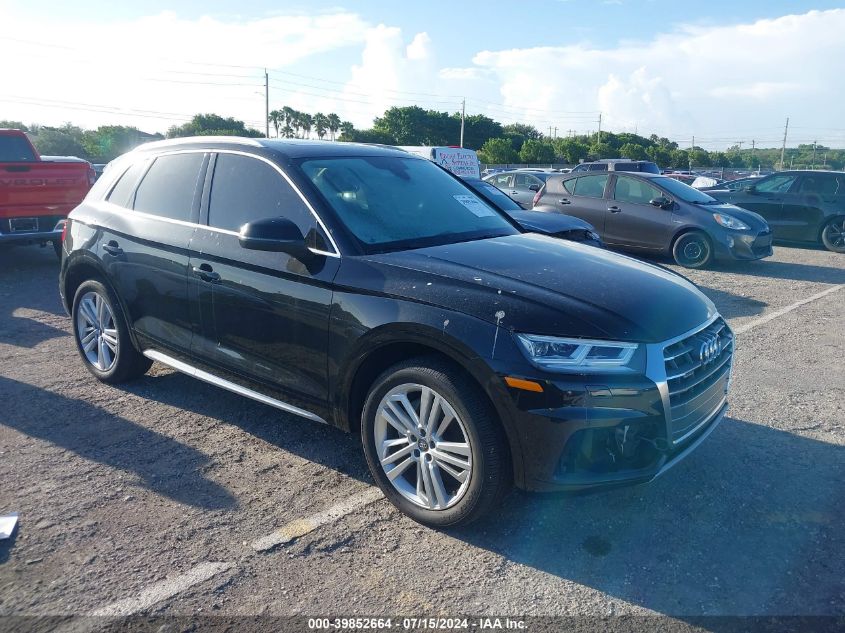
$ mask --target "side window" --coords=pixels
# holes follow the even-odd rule
[[[135,210],[175,220],[190,221],[195,193],[197,188],[200,171],[204,158],[204,153],[184,153],[161,156],[157,158],[145,175],[136,193],[134,206]]]
[[[762,180],[756,184],[755,190],[759,192],[768,193],[783,193],[787,192],[795,181],[798,176],[785,174],[783,175],[777,175]]]
[[[594,163],[589,166],[589,171],[607,171],[609,166],[605,163]]]
[[[256,220],[277,217],[284,217],[294,222],[305,236],[317,223],[310,211],[296,192],[278,172],[263,161],[251,157],[234,154],[220,153],[216,160],[209,201],[209,225],[216,228],[237,232],[243,224]]]
[[[574,195],[585,197],[598,198],[602,198],[604,193],[609,176],[605,175],[597,175],[593,176],[587,176],[578,178],[575,184],[574,191]]]
[[[836,195],[839,189],[839,182],[835,176],[824,174],[804,176],[800,184],[799,193],[806,194],[814,194],[827,197]]]
[[[541,186],[542,182],[536,177],[529,174],[522,173],[515,175],[514,188],[519,187],[527,189],[531,184]]]
[[[560,184],[562,191],[567,193],[571,195],[574,194],[574,189],[577,179],[571,179],[565,180],[560,182]]]
[[[649,204],[650,200],[663,196],[662,192],[653,186],[641,180],[625,176],[618,176],[615,187],[614,198],[616,201],[636,204]]]
[[[509,186],[511,175],[507,174],[499,174],[492,177],[491,182],[497,187],[502,188],[506,188]]]
[[[118,180],[107,198],[108,201],[119,206],[125,207],[129,207],[130,200],[129,199],[139,178],[147,164],[147,160],[138,160],[129,167]]]

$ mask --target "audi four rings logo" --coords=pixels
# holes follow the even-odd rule
[[[723,348],[723,344],[720,338],[713,336],[704,340],[699,349],[699,358],[702,363],[708,364],[716,359],[720,355]]]

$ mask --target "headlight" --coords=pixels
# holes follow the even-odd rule
[[[714,213],[713,216],[716,222],[725,228],[737,230],[746,230],[750,228],[748,225],[734,217],[729,215],[718,213]]]
[[[549,370],[559,370],[589,368],[620,368],[626,366],[632,359],[639,346],[635,343],[563,338],[528,334],[516,334],[516,338],[529,361],[538,368]]]

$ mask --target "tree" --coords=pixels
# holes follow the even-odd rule
[[[525,141],[519,152],[519,158],[521,162],[530,164],[543,163],[550,163],[554,161],[555,155],[553,147],[550,143],[539,140],[530,139]]]
[[[355,129],[352,123],[348,121],[342,121],[340,125],[341,136],[339,140],[350,140],[355,133]]]
[[[282,107],[283,129],[283,136],[286,138],[292,138],[294,134],[294,130],[293,125],[295,117],[295,110],[288,106]]]
[[[274,126],[276,136],[278,139],[280,126],[282,122],[282,112],[277,109],[271,111],[268,116],[268,121]]]
[[[613,147],[607,143],[601,142],[603,143],[593,143],[590,148],[588,157],[594,160],[613,158],[619,158],[619,152]]]
[[[328,128],[328,121],[326,116],[322,113],[318,113],[313,116],[315,130],[320,140],[323,140],[324,137]]]
[[[688,152],[688,159],[693,167],[709,167],[711,164],[710,157],[708,152],[698,147],[695,147]]]
[[[335,113],[330,113],[326,118],[327,122],[327,126],[330,133],[331,139],[333,141],[335,140],[336,134],[340,128],[341,121],[339,116]]]
[[[512,142],[509,138],[493,138],[486,141],[482,146],[478,152],[480,162],[487,164],[508,164],[516,162],[519,157],[513,147]]]
[[[400,145],[429,145],[436,146],[441,145],[458,144],[460,123],[459,118],[451,117],[446,113],[423,109],[417,106],[393,107],[385,111],[384,115],[374,120],[373,130],[395,139],[396,143]]]
[[[542,133],[533,126],[528,124],[518,123],[512,123],[502,127],[503,132],[508,135],[516,135],[524,137],[524,139],[537,140],[542,139]]]
[[[670,158],[671,166],[677,169],[683,169],[685,170],[689,168],[689,156],[687,150],[675,149],[670,151]]]
[[[646,153],[649,158],[658,165],[664,168],[670,166],[672,159],[670,150],[661,145],[652,145],[646,149]]]
[[[33,142],[40,155],[70,156],[75,156],[81,158],[88,159],[89,155],[80,141],[64,131],[56,129],[42,127]]]
[[[198,135],[202,136],[213,135],[259,137],[264,137],[263,133],[257,130],[246,128],[244,122],[230,117],[225,118],[215,114],[196,114],[189,123],[179,126],[172,126],[167,133],[168,138],[184,137]]]
[[[25,132],[29,131],[29,128],[20,121],[6,120],[0,120],[0,128],[4,128],[15,129],[21,130]]]
[[[633,160],[648,160],[649,158],[645,148],[642,145],[628,142],[622,145],[619,150],[621,157]]]
[[[313,128],[314,123],[313,116],[307,113],[302,113],[300,117],[300,123],[303,133],[303,138],[310,138],[310,134]]]
[[[88,130],[83,133],[82,144],[91,161],[97,163],[107,163],[122,154],[130,151],[140,144],[149,141],[164,138],[160,135],[151,135],[143,133],[135,127],[121,126],[101,126],[94,130]]]
[[[581,161],[587,158],[589,151],[589,146],[575,138],[559,137],[553,141],[553,146],[559,160],[568,164],[577,164]]]
[[[464,146],[473,149],[479,149],[489,140],[493,138],[501,137],[503,133],[503,129],[501,124],[486,116],[478,114],[465,117]],[[447,140],[446,144],[457,144],[456,142],[460,137],[460,113],[455,113],[452,118],[454,119],[454,129],[457,134],[457,138],[451,142]],[[449,125],[447,129],[447,134],[452,134],[453,125]]]

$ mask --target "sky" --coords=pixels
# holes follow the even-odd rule
[[[0,0],[0,58],[5,60],[0,87],[0,118],[52,125],[70,122],[88,128],[109,124],[133,125],[148,132],[163,132],[202,111],[235,117],[263,130],[265,68],[269,69],[270,109],[288,106],[307,112],[334,112],[364,129],[388,107],[414,105],[449,112],[459,111],[465,99],[467,114],[484,114],[503,123],[526,122],[553,136],[596,131],[600,114],[603,130],[665,135],[682,144],[721,150],[742,141],[744,147],[776,147],[782,142],[785,120],[789,116],[788,146],[811,142],[845,148],[845,127],[841,105],[845,100],[845,2],[768,0],[764,2],[632,0],[534,0],[530,2],[423,2],[316,0],[301,2],[241,0],[237,3],[214,0],[129,3],[82,0],[67,2]]]

